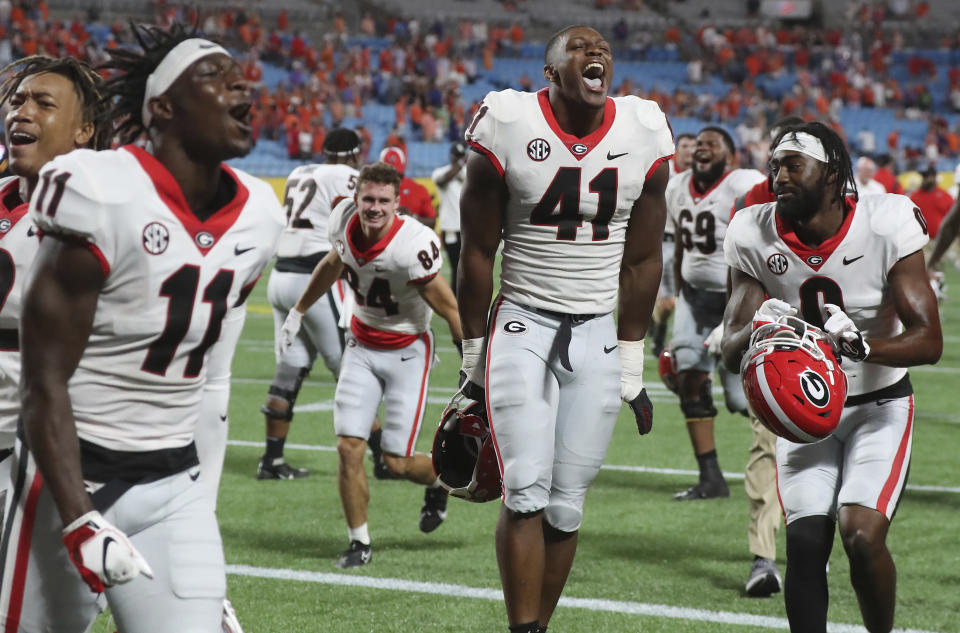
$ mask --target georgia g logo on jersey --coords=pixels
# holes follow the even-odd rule
[[[142,242],[144,247],[147,252],[153,255],[158,255],[163,253],[166,249],[169,243],[169,231],[162,223],[156,222],[151,222],[144,227],[142,234]]]
[[[817,408],[824,408],[830,403],[830,391],[824,378],[814,371],[809,369],[800,374],[800,384],[804,397]]]

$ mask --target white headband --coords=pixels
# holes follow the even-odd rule
[[[821,162],[825,163],[829,162],[826,155],[822,142],[816,137],[806,132],[788,132],[780,141],[773,153],[774,156],[783,151],[792,151],[801,153],[809,156]]]
[[[176,45],[163,59],[154,71],[147,79],[141,114],[144,127],[149,127],[151,116],[149,109],[149,103],[151,99],[165,93],[179,76],[192,64],[199,59],[212,54],[222,53],[229,56],[228,52],[218,44],[202,38],[192,38],[183,41]]]

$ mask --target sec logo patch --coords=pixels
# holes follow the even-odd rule
[[[169,243],[169,231],[162,223],[156,222],[152,222],[144,227],[142,234],[142,241],[144,249],[149,253],[153,255],[158,255],[163,253],[166,249]]]
[[[533,160],[539,162],[545,160],[549,157],[551,150],[549,143],[544,139],[538,138],[529,142],[527,146],[527,155]]]
[[[788,261],[785,255],[779,253],[775,253],[768,258],[766,262],[769,270],[776,275],[782,275],[788,270]]]

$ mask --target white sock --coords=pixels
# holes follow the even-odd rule
[[[437,477],[431,484],[426,487],[431,488],[439,488],[441,487],[441,483],[439,477]]]
[[[371,540],[369,535],[368,524],[365,523],[356,528],[348,528],[348,537],[350,541],[358,540],[365,545],[370,545]]]

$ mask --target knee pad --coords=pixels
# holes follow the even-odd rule
[[[712,391],[712,381],[709,378],[701,383],[700,392],[696,398],[685,397],[681,395],[680,403],[681,411],[687,419],[712,418],[716,416],[718,412],[713,402]]]
[[[545,519],[549,526],[558,532],[567,533],[572,533],[577,531],[582,523],[582,509],[578,508],[566,503],[551,502],[545,510]]]
[[[268,394],[273,397],[288,402],[288,407],[286,411],[281,411],[266,404],[260,409],[264,414],[277,419],[289,420],[293,419],[293,408],[303,381],[310,371],[310,367],[294,367],[279,361],[277,365],[274,380],[268,390]]]

